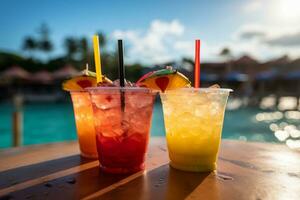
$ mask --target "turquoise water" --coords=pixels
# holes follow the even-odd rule
[[[24,143],[25,145],[73,140],[77,139],[72,107],[71,103],[36,103],[34,104],[26,104],[24,107]],[[278,142],[278,139],[274,136],[273,132],[269,127],[274,121],[257,121],[256,118],[257,114],[262,112],[262,110],[255,108],[241,108],[237,110],[228,110],[226,113],[222,137],[224,138],[240,140],[261,141],[266,142]],[[11,133],[12,132],[11,115],[13,109],[12,105],[8,103],[2,104],[0,106],[0,148],[10,147],[12,142]],[[151,134],[153,136],[162,136],[165,134],[163,121],[162,110],[160,103],[155,104],[153,119]],[[291,120],[283,118],[275,120],[275,123],[279,124],[283,121],[298,126],[300,125],[299,120]]]

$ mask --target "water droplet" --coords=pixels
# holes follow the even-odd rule
[[[67,178],[67,183],[71,184],[75,184],[76,183],[76,179],[74,178],[69,178],[68,180]]]
[[[44,184],[45,186],[50,188],[51,187],[53,186],[52,183],[48,182]]]
[[[229,180],[233,180],[233,177],[228,176],[223,174],[217,174],[217,178],[221,179],[222,180],[226,180],[224,181]]]

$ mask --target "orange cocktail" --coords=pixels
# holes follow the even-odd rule
[[[84,91],[71,91],[70,93],[72,98],[74,113],[77,131],[78,138],[81,154],[82,156],[90,158],[96,158],[98,157],[95,138],[96,138],[93,119],[93,112],[89,93]]]

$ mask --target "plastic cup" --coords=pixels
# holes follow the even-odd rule
[[[95,138],[95,132],[93,118],[93,114],[91,102],[89,93],[85,91],[70,91],[71,96],[72,100],[75,119],[76,126],[79,145],[81,154],[83,157],[92,158],[96,158],[98,157]]]
[[[204,172],[212,171],[216,169],[216,163],[221,137],[221,135],[225,110],[228,97],[231,90],[229,89],[217,89],[203,88],[199,89],[191,88],[183,88],[181,89],[171,90],[160,94],[162,100],[165,126],[170,161],[170,165],[174,168],[185,171]]]
[[[145,156],[148,144],[152,115],[155,93],[146,88],[126,87],[94,87],[87,90],[90,92],[93,110],[94,119],[96,134],[96,140],[99,157],[100,167],[103,171],[111,173],[131,173],[145,169],[144,167]]]

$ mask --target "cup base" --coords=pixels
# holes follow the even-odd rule
[[[142,165],[132,167],[130,168],[124,168],[118,167],[120,168],[114,168],[102,166],[100,164],[100,169],[105,172],[107,173],[116,174],[130,174],[135,173],[139,171],[141,171],[145,169],[145,164],[140,164]]]
[[[187,165],[175,163],[171,161],[169,162],[170,166],[176,169],[184,171],[197,172],[211,172],[216,170],[216,163],[208,164],[201,164],[191,165]]]
[[[97,159],[98,158],[98,154],[89,154],[81,152],[82,153],[80,153],[82,157],[90,159]]]

